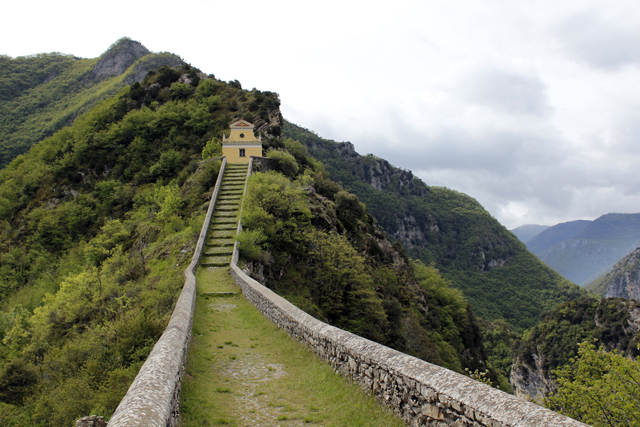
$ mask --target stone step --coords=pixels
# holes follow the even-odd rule
[[[233,224],[237,224],[236,218],[234,216],[231,216],[227,217],[214,217],[212,222],[211,225]]]
[[[234,244],[234,240],[232,239],[217,238],[213,238],[208,240],[205,244],[208,248],[225,247],[231,246],[231,248]]]
[[[210,231],[222,231],[227,230],[232,231],[237,229],[237,225],[234,223],[230,223],[232,224],[220,224],[210,225]]]
[[[224,237],[228,238],[232,238],[234,237],[236,233],[236,229],[235,228],[231,230],[211,230],[209,234],[211,238],[224,238]]]
[[[213,218],[234,218],[236,217],[236,213],[233,211],[219,211],[216,209],[213,214]]]
[[[223,246],[219,247],[213,247],[206,249],[203,255],[204,256],[228,256],[232,255],[233,251],[233,250],[232,246]]]
[[[229,262],[217,262],[201,261],[200,264],[203,267],[224,267],[229,265],[230,263],[230,259]]]
[[[206,255],[202,257],[202,261],[205,262],[225,262],[230,263],[231,259],[231,255],[220,255],[206,256]]]

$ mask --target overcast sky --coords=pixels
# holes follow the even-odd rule
[[[97,57],[119,38],[127,35],[155,52],[171,51],[203,71],[225,80],[238,79],[244,87],[280,93],[283,117],[326,138],[352,142],[360,154],[373,153],[399,167],[411,170],[429,185],[445,186],[471,195],[508,229],[531,223],[549,225],[575,219],[592,219],[610,212],[640,212],[640,11],[637,1],[512,0],[406,1],[244,1],[139,2],[134,0],[102,2],[38,1],[4,3],[0,39],[0,53],[14,56],[57,51],[87,58]]]

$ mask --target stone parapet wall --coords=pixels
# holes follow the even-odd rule
[[[498,390],[447,369],[429,363],[321,322],[298,308],[248,276],[232,262],[231,273],[247,299],[270,320],[294,338],[308,345],[319,355],[330,362],[336,371],[360,384],[365,391],[373,393],[381,401],[387,404],[411,426],[536,427],[577,427],[586,425],[524,400]]]
[[[223,160],[205,219],[191,263],[184,272],[185,280],[184,286],[168,325],[166,329],[156,344],[108,423],[108,427],[126,427],[137,426],[160,427],[176,427],[179,423],[179,401],[180,387],[190,339],[196,299],[196,282],[194,274],[202,254],[226,166],[226,159]]]

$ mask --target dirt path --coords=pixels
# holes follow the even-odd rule
[[[263,317],[242,295],[228,273],[228,268],[210,268],[198,270],[198,293],[192,340],[181,397],[181,412],[184,426],[210,426],[221,425],[258,427],[269,426],[403,426],[404,424],[386,409],[378,405],[373,398],[359,391],[358,387],[334,373],[330,366],[313,354],[303,345],[294,341]],[[206,294],[216,292],[234,292],[234,295]]]

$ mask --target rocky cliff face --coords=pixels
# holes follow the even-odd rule
[[[556,390],[556,386],[552,379],[545,375],[541,361],[543,356],[536,354],[531,356],[534,362],[532,366],[524,362],[518,358],[512,367],[510,379],[511,386],[515,395],[526,400],[534,401],[542,398],[546,395]]]
[[[124,84],[131,84],[135,82],[142,82],[149,71],[158,69],[162,66],[176,67],[184,64],[184,62],[179,56],[168,53],[153,53],[140,43],[131,39],[123,38],[114,43],[100,58],[89,76],[89,79],[100,81],[113,77],[121,75],[128,71],[127,75],[124,80]],[[131,70],[130,67],[135,64]]]
[[[577,356],[577,347],[580,342],[597,340],[598,345],[602,345],[609,350],[615,349],[628,356],[638,355],[637,345],[640,329],[640,305],[637,301],[612,298],[599,300],[594,298],[582,298],[567,303],[544,315],[543,319],[524,337],[517,356],[512,366],[510,381],[515,395],[530,400],[538,399],[557,389],[554,381],[552,371],[566,364],[570,358]]]
[[[100,58],[90,75],[89,78],[98,80],[102,80],[123,74],[135,61],[147,55],[151,52],[139,42],[124,38],[113,44]]]
[[[613,297],[630,298],[640,300],[640,248],[636,248],[633,252],[625,257],[616,264],[610,272],[606,275],[602,286],[606,289],[605,297],[609,298]]]

